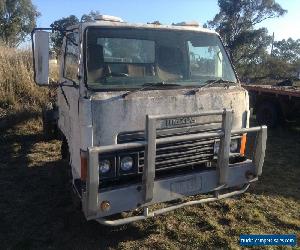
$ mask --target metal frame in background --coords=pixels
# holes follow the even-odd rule
[[[113,226],[120,225],[143,219],[167,212],[184,206],[218,200],[245,192],[251,182],[255,181],[262,172],[262,168],[264,160],[267,135],[267,126],[248,128],[236,130],[231,130],[232,118],[232,110],[211,111],[195,114],[161,115],[157,116],[146,115],[146,140],[144,141],[88,148],[88,165],[87,188],[86,199],[83,200],[86,202],[86,214],[91,218],[97,215],[99,208],[98,200],[99,176],[98,168],[99,154],[110,153],[121,150],[136,149],[145,146],[145,162],[143,172],[142,186],[143,196],[143,202],[142,206],[148,206],[153,198],[153,192],[155,172],[156,145],[182,141],[193,139],[204,139],[214,137],[220,137],[220,146],[217,164],[218,180],[219,186],[214,189],[216,196],[212,198],[197,200],[184,203],[155,211],[149,213],[148,207],[144,207],[144,216],[137,216],[111,221],[101,218],[93,218],[102,224]],[[248,181],[247,185],[239,191],[219,195],[218,191],[227,187],[229,170],[229,157],[231,136],[245,134],[257,131],[256,145],[255,145],[253,158],[251,163],[255,168],[254,178]],[[221,131],[200,133],[196,134],[176,136],[158,139],[156,137],[156,126],[158,121],[166,119],[170,119],[180,117],[192,117],[209,116],[211,115],[222,115],[222,127]]]

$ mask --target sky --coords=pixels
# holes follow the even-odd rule
[[[37,27],[49,27],[52,22],[63,17],[66,17],[72,14],[80,18],[84,14],[88,14],[91,10],[98,11],[103,14],[118,16],[127,22],[140,23],[145,23],[158,20],[164,24],[169,24],[178,22],[195,20],[202,24],[212,19],[218,13],[219,9],[217,4],[217,0],[85,0],[31,0],[41,14],[37,21]],[[300,9],[300,0],[276,0],[283,8],[289,10],[285,16],[264,21],[258,27],[267,27],[270,34],[275,33],[275,40],[279,40],[286,39],[290,37],[294,39],[300,39],[299,11]]]

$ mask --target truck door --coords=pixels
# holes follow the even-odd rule
[[[77,173],[74,173],[74,163],[80,163],[79,148],[77,147],[80,143],[78,110],[79,90],[79,78],[78,80],[80,60],[79,62],[80,54],[79,35],[77,31],[75,31],[67,34],[64,40],[63,52],[61,68],[61,82],[64,83],[62,87],[58,89],[58,102],[60,115],[59,116],[59,126],[62,131],[67,139],[69,148],[71,165],[72,165],[73,176],[77,176]]]

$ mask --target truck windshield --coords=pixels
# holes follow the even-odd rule
[[[237,82],[234,72],[218,36],[214,34],[199,32],[144,29],[98,28],[93,28],[87,29],[86,44],[86,59],[87,83],[90,89],[116,89],[121,88],[123,89],[138,88],[147,84],[164,83],[168,86],[175,85],[196,87],[205,84],[206,82],[220,79],[231,82]]]

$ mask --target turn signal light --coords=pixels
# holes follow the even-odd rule
[[[243,134],[241,139],[240,154],[242,156],[246,155],[245,154],[246,147],[247,135],[245,134]]]

